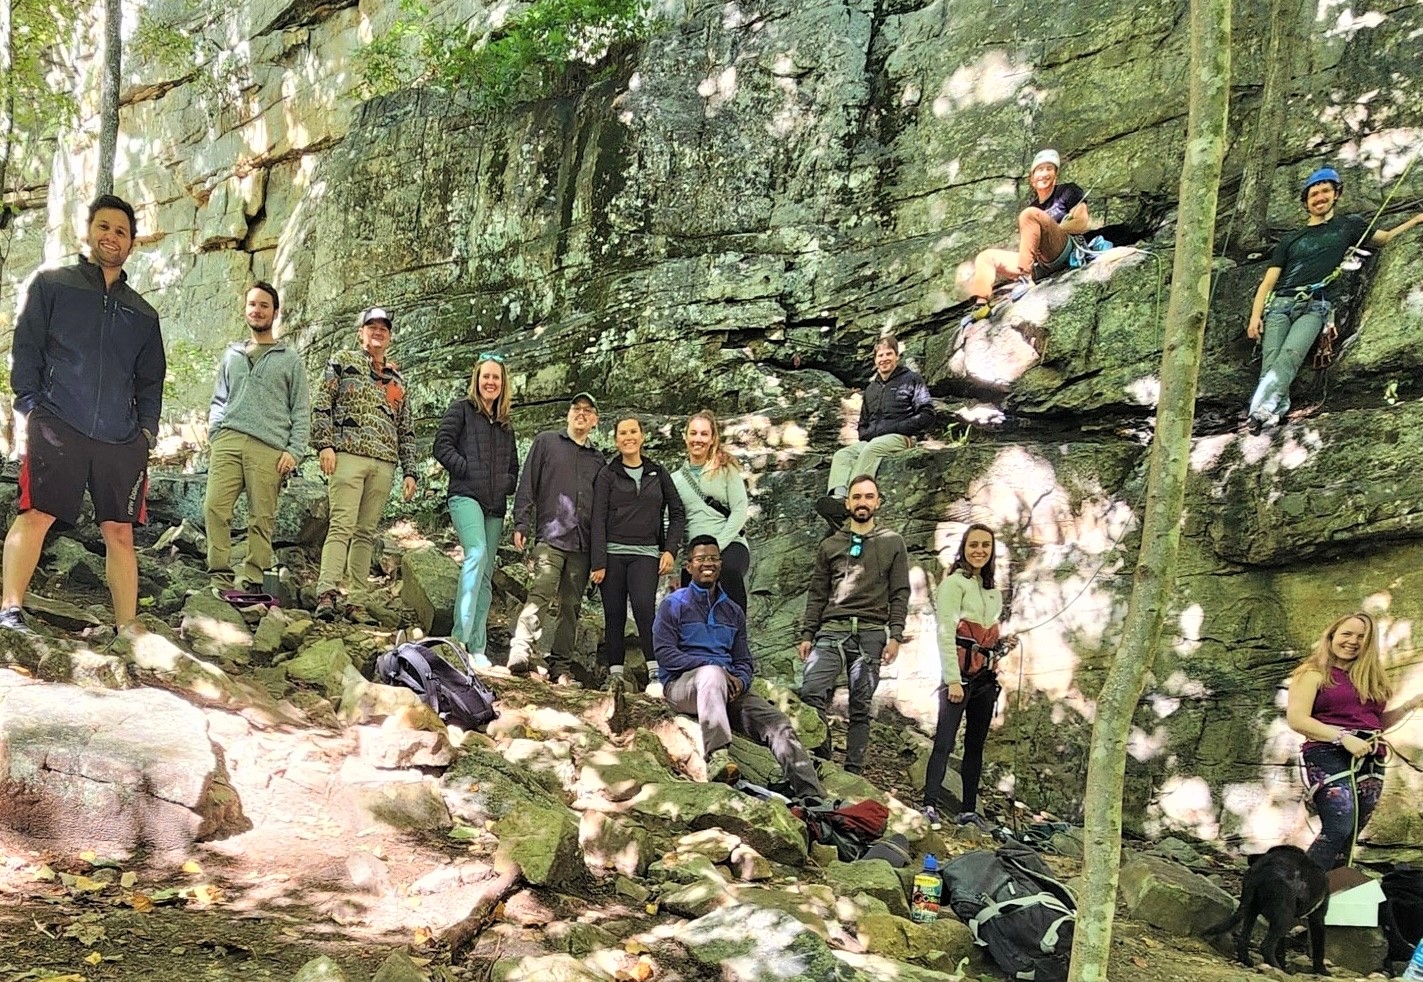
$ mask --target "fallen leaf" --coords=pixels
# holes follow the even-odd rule
[[[103,960],[103,955],[95,950],[83,959],[86,963],[92,966],[98,966]]]
[[[506,907],[505,903],[501,901],[495,905],[491,913],[491,917],[496,920],[501,920],[505,919]]]
[[[92,864],[97,858],[97,853],[92,850],[87,850],[79,852],[79,858]]]
[[[194,900],[203,905],[208,905],[216,903],[221,899],[221,892],[218,888],[208,884],[199,884],[192,888],[192,895]]]
[[[645,912],[650,915],[654,915],[658,913],[659,908],[657,902],[650,902],[645,905]]]
[[[1138,968],[1144,969],[1148,967],[1148,964],[1146,960],[1138,956],[1135,956],[1130,959]]]
[[[66,886],[79,892],[96,892],[104,890],[108,884],[105,882],[81,875],[72,877],[72,882],[66,882]],[[64,877],[63,873],[60,877]]]
[[[120,878],[120,887],[126,890],[132,889],[136,883],[137,879],[137,873],[131,872],[124,872]]]
[[[139,893],[136,893],[127,898],[126,902],[137,912],[141,913],[145,913],[153,910],[155,904],[152,898],[147,895]]]
[[[458,840],[467,840],[477,838],[481,835],[480,830],[464,825],[457,825],[448,830],[447,837]]]
[[[422,946],[430,942],[432,934],[428,927],[416,927],[412,933],[412,940],[414,944]]]
[[[182,866],[182,872],[190,874],[202,874],[202,868],[200,864],[194,860],[187,860]]]
[[[650,949],[645,945],[635,939],[628,939],[624,945],[624,950],[629,954],[638,955],[650,953]]]
[[[52,882],[57,878],[53,869],[47,865],[42,865],[34,871],[33,877],[36,881],[47,882]]]

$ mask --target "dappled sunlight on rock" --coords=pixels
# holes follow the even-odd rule
[[[1204,609],[1198,604],[1191,604],[1179,614],[1179,639],[1176,643],[1175,650],[1180,656],[1188,656],[1196,652],[1200,648],[1199,640],[1201,627],[1204,620]]]
[[[932,103],[935,117],[944,118],[956,112],[976,106],[1005,102],[1014,99],[1020,89],[1032,78],[1033,68],[1030,62],[1018,62],[1006,51],[990,50],[979,58],[977,62],[959,68],[943,81],[939,94]]]
[[[1170,776],[1163,781],[1156,800],[1150,809],[1146,825],[1149,832],[1155,834],[1171,831],[1185,831],[1205,841],[1214,840],[1220,832],[1216,814],[1216,808],[1210,788],[1205,779],[1195,776]]]
[[[1125,385],[1125,391],[1130,400],[1137,405],[1145,407],[1155,407],[1158,403],[1160,392],[1160,379],[1155,376],[1145,376]]]
[[[1146,762],[1154,760],[1167,748],[1168,734],[1165,729],[1161,728],[1148,732],[1138,727],[1133,727],[1127,741],[1127,752],[1130,757],[1138,762]]]

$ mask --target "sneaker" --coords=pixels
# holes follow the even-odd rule
[[[966,827],[971,826],[986,831],[990,830],[994,827],[988,820],[975,812],[963,812],[958,815],[956,819],[956,824],[961,827]]]
[[[0,630],[4,630],[22,634],[30,634],[34,633],[24,620],[22,608],[17,605],[0,610]]]
[[[506,666],[508,671],[513,675],[520,676],[528,676],[532,671],[532,663],[530,658],[524,654],[517,655],[511,652]]]
[[[1013,284],[1008,294],[1010,301],[1016,301],[1020,299],[1028,293],[1034,285],[1032,279],[1028,276],[1020,276]]]
[[[739,779],[739,767],[732,758],[728,749],[722,748],[713,752],[707,759],[707,782],[714,783],[733,784]]]
[[[315,619],[329,621],[337,620],[338,614],[339,592],[334,590],[328,590],[320,595],[314,611]]]
[[[492,668],[493,664],[484,652],[470,654],[470,661],[474,669],[481,671],[486,671]]]
[[[577,689],[581,689],[582,686],[571,674],[565,673],[558,675],[555,681],[556,685],[563,688]]]
[[[644,695],[654,699],[662,699],[664,696],[664,687],[662,682],[654,677],[646,686],[644,690]]]
[[[931,805],[925,807],[922,813],[931,830],[940,830],[942,827],[942,820],[936,809]]]

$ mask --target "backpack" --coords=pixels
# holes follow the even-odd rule
[[[887,806],[872,800],[865,800],[855,804],[806,797],[789,810],[804,822],[810,842],[835,845],[840,862],[850,862],[861,858],[886,831],[889,815]]]
[[[976,944],[987,948],[997,965],[1012,978],[1040,982],[1063,982],[1067,976],[1075,922],[1075,900],[1068,889],[1056,880],[1029,845],[1009,841],[995,853],[974,850],[943,866],[943,903],[971,928]]]
[[[1405,961],[1409,959],[1423,934],[1423,870],[1404,866],[1387,872],[1380,882],[1386,898],[1379,906],[1379,923],[1388,942],[1390,960]]]
[[[409,688],[446,723],[456,725],[467,731],[481,729],[499,715],[494,706],[497,695],[474,674],[467,652],[459,642],[443,638],[427,638],[420,642],[403,642],[398,636],[396,646],[378,656],[375,666],[376,679],[385,684]],[[453,649],[466,669],[462,673],[437,653],[434,647],[440,644]]]

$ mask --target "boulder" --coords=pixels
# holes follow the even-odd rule
[[[190,595],[184,604],[179,632],[182,639],[201,657],[221,661],[231,661],[245,664],[249,660],[253,636],[240,612],[230,604],[207,591],[201,590]]]
[[[685,834],[678,838],[674,846],[675,852],[680,856],[695,854],[705,857],[713,864],[723,864],[727,862],[734,851],[742,843],[738,837],[717,828],[711,828]]]
[[[724,785],[679,782],[665,784],[647,785],[632,802],[632,810],[650,823],[660,823],[690,829],[720,828],[735,835],[772,861],[797,866],[806,860],[806,843],[803,823],[792,815],[781,802],[751,798]]]
[[[1387,966],[1388,944],[1381,929],[1377,927],[1359,927],[1331,926],[1326,929],[1325,957],[1332,964],[1363,976],[1378,972]]]
[[[289,661],[283,664],[289,679],[316,687],[328,697],[334,700],[339,698],[344,690],[347,669],[353,668],[344,644],[339,638],[330,638],[313,643],[302,649]]]
[[[646,872],[650,879],[682,884],[688,884],[707,879],[724,884],[725,878],[712,860],[705,856],[695,853],[677,853],[673,852],[650,864]]]
[[[934,952],[944,952],[951,963],[968,956],[974,947],[972,932],[967,925],[950,916],[944,916],[931,923],[916,923],[905,918],[885,913],[867,913],[859,918],[856,924],[857,935],[866,951],[908,960],[922,960]]]
[[[734,849],[729,858],[729,867],[741,882],[757,882],[770,879],[775,872],[772,863],[749,845],[741,843]]]
[[[393,951],[382,963],[372,978],[372,982],[428,982],[429,976],[420,969],[405,951]]]
[[[900,876],[888,862],[883,860],[861,860],[852,863],[834,862],[826,869],[826,880],[840,896],[852,896],[862,893],[883,901],[890,913],[905,918],[909,917],[909,904]]]
[[[225,837],[250,828],[228,779],[220,749],[210,740],[204,713],[168,692],[147,688],[115,692],[30,681],[0,669],[0,825],[29,838],[46,841],[59,850],[77,851],[102,845],[111,851],[188,849],[195,841]]]
[[[323,955],[309,961],[304,964],[292,978],[292,982],[347,982],[347,977],[338,964],[328,957]]]
[[[361,824],[374,821],[400,829],[416,831],[431,831],[449,829],[452,824],[451,814],[437,784],[431,779],[385,783],[370,782],[351,785]]]
[[[620,750],[608,747],[583,756],[576,789],[580,796],[595,795],[611,802],[628,801],[641,791],[644,785],[669,782],[673,776],[658,757],[650,752],[638,750]]]
[[[557,886],[570,882],[582,867],[579,849],[579,827],[573,813],[561,805],[540,803],[526,806],[511,812],[494,824],[493,831],[499,840],[495,867],[502,869],[513,863],[519,867],[525,880],[531,884]]]
[[[702,878],[693,882],[675,886],[663,892],[658,899],[661,907],[671,913],[681,916],[693,918],[699,917],[727,904],[733,903],[733,898],[722,881],[709,878]]]
[[[363,726],[358,728],[360,753],[363,759],[379,768],[444,767],[452,761],[454,753],[444,725],[429,707],[421,704],[415,707],[407,707],[390,716],[379,726]]]
[[[453,629],[452,613],[458,585],[460,568],[448,555],[433,547],[427,546],[406,552],[401,559],[401,600],[414,611],[417,621],[427,634],[447,637]]]
[[[606,813],[590,810],[580,813],[578,837],[585,865],[593,871],[615,871],[625,877],[641,876],[646,869],[653,850],[651,834],[643,827]]]
[[[343,674],[343,685],[337,716],[342,722],[350,724],[378,723],[404,709],[412,709],[423,704],[417,694],[412,690],[403,686],[390,686],[368,680],[352,667]]]
[[[721,908],[681,926],[674,935],[708,971],[726,982],[822,982],[849,977],[851,973],[839,963],[825,941],[790,913],[747,903]]]
[[[269,664],[274,656],[283,649],[283,640],[286,632],[292,621],[292,617],[280,607],[271,607],[262,618],[254,632],[250,651],[253,661],[258,664]]]
[[[611,982],[613,976],[569,954],[558,953],[549,955],[527,956],[516,959],[505,959],[494,963],[490,982]]]
[[[1130,917],[1176,935],[1195,935],[1227,918],[1236,906],[1233,898],[1213,882],[1174,863],[1156,856],[1137,854],[1125,859],[1121,866],[1119,877],[1121,899]]]

